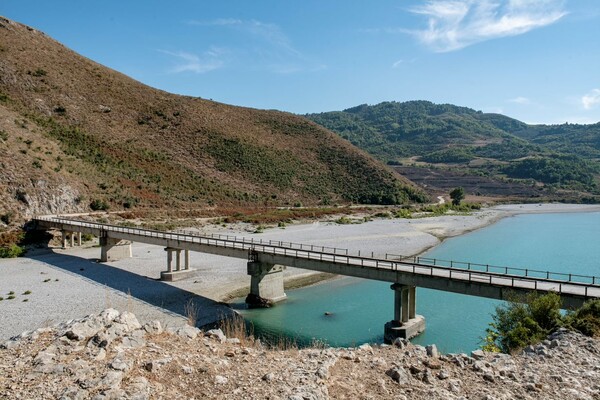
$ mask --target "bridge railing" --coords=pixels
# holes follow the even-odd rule
[[[405,256],[386,253],[385,258],[395,260],[412,260],[412,262],[419,264],[426,264],[470,271],[487,272],[493,272],[506,275],[549,280],[558,280],[566,282],[574,282],[593,285],[600,284],[600,277],[569,273],[564,273],[525,268],[512,267],[508,266],[500,266],[460,261],[446,260],[442,259],[414,256]]]
[[[249,238],[241,236],[219,234],[215,233],[208,234],[204,234],[195,231],[177,230],[179,232],[189,235],[206,237],[207,236],[222,239],[231,240],[253,244],[261,244],[272,246],[283,247],[292,249],[316,251],[335,254],[344,255],[353,254],[348,249],[316,245],[303,243],[299,243],[287,241],[271,240],[259,238]],[[360,251],[358,253],[360,256]]]
[[[108,231],[121,232],[146,237],[154,237],[242,250],[250,252],[255,251],[262,253],[314,260],[326,261],[356,266],[433,276],[506,286],[517,287],[535,290],[548,290],[548,284],[555,285],[550,288],[559,293],[574,293],[570,291],[565,292],[564,288],[577,287],[576,294],[588,296],[588,291],[590,287],[600,288],[600,279],[581,275],[553,273],[545,271],[541,271],[507,267],[494,267],[481,264],[465,263],[421,257],[404,257],[399,255],[387,254],[385,259],[323,251],[327,247],[302,244],[300,248],[286,247],[285,244],[291,242],[267,241],[254,240],[225,235],[220,235],[216,237],[184,233],[157,231],[143,228],[125,227],[113,225],[54,217],[38,219]],[[582,282],[573,280],[574,277],[592,278],[591,282]],[[554,279],[555,274],[561,276],[569,276],[569,280]],[[543,272],[546,276],[532,276],[529,272]],[[521,274],[511,274],[512,270],[521,271]]]

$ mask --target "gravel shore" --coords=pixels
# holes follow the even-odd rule
[[[101,250],[97,247],[67,248],[29,254],[26,258],[0,260],[0,295],[6,299],[0,302],[0,341],[22,332],[98,312],[108,307],[134,312],[143,323],[152,320],[159,320],[164,326],[181,325],[191,314],[195,314],[199,326],[211,323],[232,311],[222,302],[231,293],[249,286],[245,261],[197,253],[190,253],[191,266],[197,270],[197,276],[183,281],[169,283],[158,280],[161,271],[165,270],[166,256],[162,247],[138,243],[133,243],[133,258],[107,263],[97,263]],[[205,233],[218,233],[274,240],[281,240],[342,248],[382,256],[386,253],[409,255],[418,254],[440,243],[443,238],[455,236],[487,226],[501,218],[521,213],[546,212],[571,212],[600,211],[600,206],[550,204],[546,205],[516,205],[500,206],[465,215],[452,215],[415,219],[381,219],[361,224],[343,225],[325,221],[308,224],[290,225],[284,229],[272,228],[260,234],[249,233],[246,226],[232,225],[227,228],[213,226],[200,230]],[[304,278],[313,273],[288,267],[285,280]],[[9,292],[14,292],[15,299],[7,300]]]

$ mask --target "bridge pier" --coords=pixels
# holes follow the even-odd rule
[[[284,283],[283,279],[285,266],[259,262],[260,261],[249,261],[247,265],[247,272],[251,277],[250,294],[246,300],[247,303],[257,305],[265,300],[269,303],[276,303],[285,300],[287,296],[284,291]],[[258,301],[249,301],[251,298]]]
[[[161,271],[161,280],[166,281],[175,281],[185,279],[196,275],[196,270],[190,269],[189,256],[189,250],[185,250],[168,247],[164,249],[167,253],[167,271]],[[173,256],[175,253],[175,267],[173,267]],[[182,264],[182,257],[181,252],[184,251],[183,261],[183,267]]]
[[[74,247],[75,245],[80,246],[82,241],[81,238],[81,232],[74,232],[63,230],[61,232],[61,245],[62,249],[66,249],[67,247],[67,243],[69,243],[69,247]]]
[[[116,261],[126,258],[132,257],[131,241],[111,238],[106,236],[100,236],[99,241],[101,249],[101,255],[100,260],[101,262]]]
[[[397,283],[393,283],[390,287],[394,292],[394,319],[385,324],[384,333],[384,342],[391,343],[397,338],[410,339],[422,333],[425,329],[425,320],[423,316],[416,314],[416,287],[404,285]]]

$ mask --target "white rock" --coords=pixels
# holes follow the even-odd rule
[[[126,311],[122,313],[114,320],[115,323],[122,324],[126,326],[128,331],[132,331],[137,329],[141,329],[142,327],[134,314]]]
[[[151,334],[160,334],[164,331],[163,330],[162,326],[160,322],[161,321],[155,320],[152,321],[147,323],[143,326],[143,329],[147,332]]]
[[[120,386],[123,376],[123,372],[119,371],[113,371],[108,371],[105,376],[101,379],[100,384],[101,385],[112,389],[113,388],[117,388]]]
[[[215,384],[226,384],[228,381],[229,380],[225,377],[220,375],[216,375],[218,376],[215,376]]]
[[[485,357],[485,353],[481,350],[475,350],[471,352],[471,357],[475,359],[476,360],[480,360],[484,358]]]
[[[184,325],[184,326],[178,329],[177,331],[177,335],[190,339],[195,339],[201,331],[197,328],[189,325]]]
[[[393,368],[386,371],[386,375],[387,375],[399,384],[404,385],[409,383],[411,378],[409,374],[401,367],[397,367],[399,368]]]
[[[105,326],[109,326],[115,319],[119,317],[120,313],[116,310],[111,308],[103,310],[99,315],[98,318],[99,322],[103,324]]]
[[[224,343],[227,339],[221,329],[213,329],[206,332],[205,335],[211,338],[217,339],[220,343]]]
[[[435,344],[431,344],[431,345],[426,346],[426,349],[427,355],[433,358],[437,358],[439,357],[439,353],[437,348]]]

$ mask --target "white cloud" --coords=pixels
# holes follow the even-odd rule
[[[594,89],[589,92],[589,93],[585,95],[581,98],[581,102],[583,106],[584,109],[589,110],[596,106],[596,105],[600,104],[600,89]]]
[[[518,97],[511,99],[508,100],[509,102],[524,105],[528,105],[532,103],[530,99],[522,96],[518,96]]]
[[[208,27],[220,27],[235,31],[241,34],[231,40],[234,44],[229,43],[228,47],[235,48],[236,40],[242,39],[245,43],[236,50],[240,59],[247,59],[246,67],[252,65],[260,69],[266,69],[274,73],[285,74],[316,71],[326,68],[322,64],[312,60],[294,47],[291,40],[277,24],[267,23],[252,19],[248,20],[229,18],[224,18],[208,21],[189,21],[187,24]],[[253,45],[249,47],[246,41],[249,39],[253,41]]]
[[[234,28],[246,33],[263,39],[270,44],[283,48],[293,53],[297,53],[297,51],[293,48],[289,39],[283,32],[277,24],[267,23],[255,20],[244,20],[229,18],[224,18],[211,21],[190,21],[190,25],[211,26],[218,26]]]
[[[401,64],[406,63],[404,62],[406,61],[401,59],[396,61],[392,64],[392,68],[396,68],[400,66]]]
[[[223,57],[227,52],[224,50],[219,48],[213,47],[200,56],[195,54],[182,51],[174,52],[161,50],[162,53],[170,55],[181,61],[180,63],[170,70],[173,73],[192,72],[201,74],[204,73],[221,68],[226,64]]]
[[[424,5],[411,9],[410,12],[427,17],[428,25],[426,29],[411,31],[406,31],[414,35],[423,43],[434,50],[440,52],[454,51],[476,43],[496,38],[519,35],[538,28],[554,23],[566,15],[563,5],[563,0],[427,0]]]

